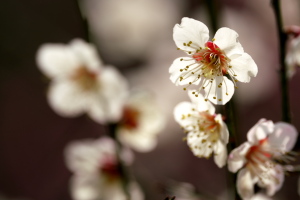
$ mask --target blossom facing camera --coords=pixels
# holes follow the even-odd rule
[[[72,198],[75,200],[94,200],[98,199],[105,200],[127,200],[126,195],[124,191],[121,179],[122,178],[116,154],[116,144],[112,139],[104,137],[96,140],[85,140],[73,142],[66,147],[65,154],[66,162],[67,166],[73,173],[70,184]],[[139,185],[135,182],[129,182],[128,189],[132,200],[143,200],[144,196],[140,189]],[[121,151],[121,158],[125,164],[130,165],[133,159],[133,156],[130,151]]]
[[[254,194],[254,185],[256,184],[260,187],[265,188],[268,196],[274,195],[282,186],[284,179],[284,172],[283,163],[287,163],[294,160],[295,153],[289,151],[294,147],[298,134],[294,126],[284,122],[274,123],[265,119],[262,119],[250,129],[247,135],[248,141],[235,149],[230,154],[228,160],[228,170],[235,173],[239,170],[237,177],[237,190],[240,196],[244,199],[250,199]]]
[[[163,129],[165,122],[164,117],[160,109],[156,103],[154,97],[150,93],[142,91],[134,91],[130,96],[124,106],[122,118],[118,124],[117,133],[117,139],[125,145],[139,152],[147,152],[152,150],[156,147],[157,143],[157,136],[159,132]]]
[[[199,21],[186,17],[182,19],[181,25],[176,24],[173,30],[173,38],[179,50],[184,51],[190,57],[180,57],[175,59],[169,70],[171,81],[178,86],[179,85],[188,85],[184,89],[193,84],[201,87],[194,93],[198,95],[202,89],[205,93],[205,101],[210,100],[213,104],[224,105],[229,101],[233,95],[235,88],[237,88],[236,82],[249,82],[251,78],[256,76],[258,70],[256,64],[249,54],[245,53],[241,45],[237,40],[238,34],[234,31],[228,28],[220,28],[216,33],[212,41],[208,41],[209,37],[209,31],[206,25]]]
[[[51,81],[48,93],[48,101],[51,107],[55,112],[64,117],[74,117],[86,113],[95,121],[101,123],[114,122],[120,119],[124,101],[126,98],[128,93],[126,80],[117,70],[112,67],[106,67],[105,68],[97,54],[96,49],[93,45],[87,43],[79,39],[75,39],[67,45],[63,44],[45,44],[40,47],[37,54],[37,63],[39,68]]]
[[[194,155],[198,157],[205,157],[207,158],[214,154],[214,160],[218,167],[223,167],[226,163],[227,155],[227,151],[226,146],[228,142],[229,137],[229,133],[226,125],[223,121],[221,114],[215,114],[215,108],[210,102],[206,102],[204,98],[201,94],[194,94],[198,91],[193,90],[188,92],[191,102],[182,102],[177,105],[174,110],[174,115],[175,119],[181,126],[187,134],[187,143]]]

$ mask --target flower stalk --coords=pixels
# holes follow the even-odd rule
[[[271,3],[274,11],[277,28],[278,35],[279,39],[279,49],[280,69],[281,83],[281,87],[282,95],[281,93],[282,103],[282,121],[289,122],[291,122],[291,116],[289,102],[288,82],[287,71],[287,67],[285,61],[286,50],[287,34],[284,32],[280,6],[280,0],[271,0]]]

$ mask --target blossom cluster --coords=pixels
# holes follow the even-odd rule
[[[177,105],[174,110],[174,117],[186,134],[186,140],[189,147],[195,156],[208,158],[213,155],[215,163],[220,168],[228,164],[228,170],[234,173],[238,172],[236,185],[238,194],[244,199],[255,199],[254,184],[266,190],[266,195],[273,196],[283,185],[286,164],[294,160],[296,153],[291,151],[294,146],[297,139],[298,133],[294,126],[285,122],[278,122],[274,124],[272,121],[264,119],[259,120],[249,131],[247,134],[248,141],[233,149],[228,156],[227,152],[230,134],[224,121],[224,117],[220,114],[216,114],[216,109],[210,102],[217,105],[224,105],[230,101],[237,86],[236,82],[249,82],[251,78],[256,76],[258,71],[256,64],[249,54],[245,53],[241,45],[238,40],[238,34],[234,31],[228,28],[220,28],[216,33],[213,39],[209,42],[209,31],[205,24],[199,21],[185,17],[180,24],[175,25],[173,31],[173,38],[178,49],[184,51],[189,57],[180,57],[174,60],[169,69],[170,79],[176,86],[185,86],[184,91],[191,85],[198,85],[198,89],[187,90],[191,102],[182,102]],[[294,40],[292,46],[292,50],[287,58],[289,62],[298,63],[297,58],[292,54],[297,54],[299,50],[299,40]]]
[[[75,117],[85,114],[96,122],[110,127],[114,127],[108,135],[112,137],[101,137],[97,139],[88,139],[80,141],[71,142],[66,148],[65,156],[67,166],[74,175],[71,180],[71,192],[73,199],[78,200],[96,199],[109,200],[123,200],[127,199],[126,195],[130,195],[133,200],[143,200],[144,196],[137,182],[133,181],[128,181],[126,190],[123,188],[125,176],[122,168],[130,165],[133,161],[133,154],[130,149],[140,152],[148,152],[154,149],[157,143],[157,134],[164,128],[164,117],[152,94],[142,89],[133,89],[130,91],[127,81],[115,67],[104,65],[102,60],[98,56],[95,46],[80,39],[74,39],[68,44],[45,44],[40,47],[37,53],[37,63],[39,68],[50,80],[47,96],[50,107],[59,115],[63,117]]]

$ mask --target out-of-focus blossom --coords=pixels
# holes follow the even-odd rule
[[[159,42],[166,38],[168,33],[174,21],[180,14],[179,10],[182,3],[181,1],[173,0],[150,0],[132,0],[128,1],[116,0],[87,0],[83,2],[85,6],[85,11],[90,23],[90,26],[93,37],[105,50],[103,53],[109,59],[111,58],[113,62],[123,64],[132,59],[142,60],[148,57],[148,53],[152,50],[156,49]]]
[[[156,147],[157,141],[157,134],[161,131],[164,126],[165,119],[160,109],[156,103],[154,97],[149,93],[140,91],[138,92],[134,92],[129,98],[123,109],[123,115],[118,125],[117,132],[117,137],[124,145],[128,146],[137,151],[141,152],[145,152],[150,151]]]
[[[291,40],[290,45],[290,46],[287,53],[286,57],[287,71],[287,76],[290,78],[295,74],[296,70],[296,68],[300,66],[300,38],[299,36]]]
[[[181,24],[176,24],[173,30],[173,38],[179,50],[180,49],[187,53],[191,57],[180,57],[175,60],[169,69],[170,77],[171,81],[177,85],[190,85],[194,84],[200,86],[198,90],[194,93],[198,95],[203,88],[205,95],[205,100],[209,100],[215,104],[225,105],[231,98],[237,81],[245,82],[249,82],[251,78],[256,76],[258,70],[256,64],[249,54],[245,53],[241,45],[238,41],[238,34],[234,31],[228,28],[220,28],[216,33],[212,41],[208,41],[209,37],[209,31],[206,25],[199,21],[185,17],[182,20]],[[229,80],[226,76],[229,76]]]
[[[113,140],[106,138],[102,138],[97,140],[87,140],[74,142],[67,146],[65,153],[67,167],[74,173],[71,179],[71,194],[74,200],[125,200],[126,196],[123,189],[121,178],[121,174],[119,168],[119,164],[115,153],[116,151],[116,146]],[[128,186],[129,192],[132,200],[143,200],[144,198],[137,183],[131,181]],[[120,158],[127,164],[131,163],[133,158],[131,152],[123,151]]]
[[[66,117],[73,117],[81,114],[86,113],[94,120],[101,123],[112,122],[120,119],[124,101],[127,96],[127,82],[115,68],[111,67],[104,67],[98,56],[94,46],[76,38],[67,45],[63,44],[45,44],[40,47],[37,54],[37,60],[38,66],[42,72],[52,80],[48,93],[48,100],[51,107],[60,115]]]
[[[169,193],[176,197],[175,200],[200,200],[202,199],[197,192],[195,187],[191,184],[186,182],[171,182],[168,187],[168,193]]]
[[[237,191],[243,199],[248,199],[252,197],[254,193],[254,185],[258,184],[259,187],[266,188],[267,195],[271,196],[282,187],[284,179],[284,170],[281,163],[288,162],[294,159],[292,156],[293,152],[289,152],[295,144],[298,133],[294,126],[284,122],[279,122],[275,124],[271,121],[262,118],[259,122],[250,129],[247,135],[248,141],[235,149],[230,154],[228,160],[228,169],[232,172],[236,173],[239,169],[237,180]]]
[[[258,193],[256,194],[249,199],[251,200],[272,200],[270,197],[262,193]]]
[[[204,98],[200,93],[197,98],[195,95],[195,90],[188,92],[191,102],[182,102],[177,105],[174,110],[174,116],[176,121],[180,124],[187,134],[187,142],[191,150],[195,156],[200,157],[204,157],[209,158],[214,152],[214,160],[218,167],[222,167],[226,164],[227,154],[226,144],[228,143],[229,133],[226,125],[223,121],[221,114],[215,114],[215,108],[210,102],[206,102]]]

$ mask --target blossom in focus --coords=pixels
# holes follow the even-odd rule
[[[299,67],[300,65],[300,38],[299,36],[291,40],[289,49],[288,50],[285,60],[285,61],[287,65],[287,76],[290,78],[294,75],[296,71],[296,67]]]
[[[282,163],[287,163],[290,161],[294,160],[294,152],[288,152],[292,149],[296,141],[298,133],[294,126],[284,122],[274,123],[265,119],[262,119],[250,129],[247,135],[248,141],[238,147],[231,152],[228,158],[228,169],[232,172],[236,172],[239,170],[237,177],[237,190],[239,194],[244,200],[252,197],[254,193],[254,185],[258,183],[258,186],[266,189],[267,195],[271,196],[282,187],[284,179],[284,171]]]
[[[48,93],[48,100],[51,107],[60,115],[66,117],[73,117],[81,114],[86,113],[94,120],[101,123],[112,122],[117,121],[121,117],[124,100],[127,96],[127,82],[115,68],[111,67],[104,67],[102,62],[98,56],[94,46],[76,38],[67,45],[63,44],[45,44],[40,47],[37,54],[37,63],[40,70],[51,79],[50,87]]]
[[[114,141],[108,138],[103,138],[95,140],[86,140],[74,142],[68,145],[65,152],[66,163],[68,168],[73,172],[73,176],[71,179],[71,194],[74,200],[95,200],[99,199],[104,200],[126,200],[126,196],[124,192],[121,180],[121,174],[118,166],[119,164],[115,153],[116,149]],[[144,198],[137,183],[131,181],[128,186],[131,197],[134,200],[143,200]],[[133,158],[131,152],[122,151],[121,157],[124,163],[129,164],[131,163]]]
[[[177,105],[174,110],[174,115],[175,119],[181,126],[187,134],[187,143],[194,155],[198,157],[204,157],[209,158],[214,152],[214,160],[218,167],[222,167],[226,164],[227,154],[226,144],[228,143],[229,133],[226,125],[223,121],[221,114],[215,114],[215,108],[210,102],[206,102],[204,98],[200,93],[197,98],[195,95],[195,90],[188,92],[191,102],[182,102]]]
[[[125,145],[137,151],[141,152],[145,152],[153,150],[156,146],[157,142],[157,134],[163,129],[165,120],[161,110],[156,103],[154,97],[149,93],[140,91],[138,92],[136,91],[129,97],[123,109],[123,114],[121,119],[118,124],[117,133],[117,139]]]
[[[215,104],[225,105],[231,98],[235,89],[237,81],[244,82],[249,82],[251,78],[256,76],[258,70],[256,64],[249,54],[245,53],[241,45],[237,40],[238,34],[234,31],[228,28],[220,28],[216,33],[212,41],[208,41],[209,37],[209,31],[206,25],[199,21],[186,17],[182,19],[181,25],[176,24],[173,30],[173,38],[179,50],[183,51],[189,55],[189,57],[180,57],[175,59],[169,70],[171,81],[177,85],[200,85],[199,89],[195,93],[197,96],[203,88],[205,95],[205,101],[209,100]]]

